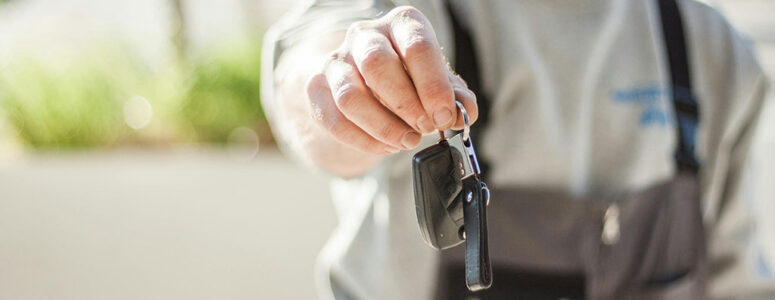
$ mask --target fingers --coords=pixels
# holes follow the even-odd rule
[[[385,107],[373,96],[363,80],[350,55],[334,54],[326,69],[325,75],[333,97],[334,102],[339,110],[345,117],[371,136],[384,143],[398,148],[409,149],[416,147],[420,143],[421,135]]]
[[[338,141],[365,152],[383,155],[397,152],[401,149],[412,149],[419,145],[422,133],[463,127],[463,119],[453,101],[457,98],[466,109],[471,125],[478,117],[476,98],[463,81],[449,70],[429,21],[416,9],[409,7],[399,7],[377,20],[357,22],[351,25],[340,48],[329,57],[322,72],[312,77],[307,86],[313,119]]]
[[[338,141],[364,152],[380,155],[392,154],[398,152],[398,148],[388,145],[376,139],[364,131],[348,119],[340,112],[335,103],[330,89],[326,80],[325,75],[319,74],[312,77],[307,86],[307,91],[310,101],[312,117],[320,127],[327,131]]]
[[[390,23],[389,33],[392,38],[393,44],[399,56],[404,63],[427,115],[431,118],[436,128],[442,130],[448,129],[455,123],[456,119],[453,89],[447,77],[448,73],[446,63],[432,27],[423,14],[413,7],[400,7],[391,11],[392,22]]]
[[[435,129],[433,123],[427,116],[420,100],[399,56],[394,50],[391,43],[383,33],[369,28],[356,35],[352,35],[351,45],[354,61],[367,86],[371,89],[372,93],[391,111],[407,124],[417,131],[424,133],[432,133]]]
[[[469,89],[467,87],[466,83],[458,76],[450,73],[449,78],[454,90],[455,99],[462,103],[469,117],[469,124],[473,124],[477,120],[479,115],[476,95]],[[456,110],[458,116],[456,122],[452,128],[456,130],[460,130],[463,128],[464,122],[462,114],[459,110]]]

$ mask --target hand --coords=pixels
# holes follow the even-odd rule
[[[463,125],[454,101],[461,100],[469,115],[472,123],[478,118],[478,112],[475,96],[461,79],[449,69],[431,25],[424,15],[413,7],[404,6],[395,8],[379,19],[355,22],[349,28],[341,46],[330,55],[321,71],[311,77],[307,84],[307,95],[310,102],[312,118],[324,129],[340,142],[367,153],[386,155],[418,147],[422,134],[451,128],[460,129]]]

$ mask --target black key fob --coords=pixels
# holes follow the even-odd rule
[[[413,159],[415,203],[416,211],[421,232],[425,242],[435,249],[446,249],[457,245],[463,242],[463,227],[464,219],[462,202],[459,198],[463,185],[462,154],[457,149],[450,147],[445,139],[438,143],[417,153]]]
[[[466,245],[465,263],[466,267],[466,286],[473,291],[489,288],[492,282],[492,274],[488,246],[486,209],[490,199],[489,191],[485,183],[481,180],[478,162],[469,133],[468,115],[461,103],[456,102],[464,118],[464,130],[447,139],[442,132],[440,142],[417,153],[413,158],[413,167],[415,202],[418,222],[423,239],[433,248],[441,250],[456,246],[465,241]]]

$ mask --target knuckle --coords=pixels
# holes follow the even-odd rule
[[[362,32],[369,29],[373,27],[372,22],[370,21],[363,20],[361,21],[357,21],[352,23],[348,28],[347,32],[347,36],[348,36]]]
[[[316,73],[311,76],[307,81],[305,85],[306,90],[308,95],[312,98],[327,84],[325,74],[321,73]]]
[[[404,53],[408,59],[416,59],[421,60],[431,55],[436,51],[436,47],[433,42],[429,39],[425,37],[421,36],[417,36],[410,40],[405,47]]]
[[[375,47],[365,51],[360,62],[361,70],[368,73],[380,72],[386,68],[394,58],[391,52],[381,47]]]
[[[335,63],[344,61],[346,59],[347,55],[345,52],[338,49],[329,53],[325,60],[325,68],[329,68],[331,65]]]
[[[468,85],[466,81],[458,74],[451,72],[448,75],[448,76],[451,82],[456,86],[461,88],[462,89],[468,89]]]
[[[341,111],[346,112],[351,112],[357,110],[359,105],[360,98],[360,94],[355,88],[348,84],[345,84],[338,88],[334,96],[335,102],[337,106]]]
[[[396,7],[393,11],[396,18],[406,18],[419,19],[423,19],[425,18],[421,11],[416,8],[412,6],[398,6],[400,7]]]
[[[323,99],[326,97],[323,93],[328,93],[327,84],[324,74],[318,74],[312,76],[307,82],[305,87],[306,91],[307,99],[309,103],[311,111],[310,112],[313,119],[320,122],[323,118],[323,109],[324,103]]]
[[[384,124],[378,128],[377,133],[380,139],[396,143],[400,142],[400,138],[401,138],[399,134],[401,130],[400,127],[393,124]]]
[[[451,88],[447,82],[440,80],[431,80],[423,85],[421,90],[426,99],[430,99],[432,102],[440,104],[444,102],[448,101],[452,99],[452,93]]]

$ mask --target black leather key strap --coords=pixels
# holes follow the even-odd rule
[[[464,226],[466,250],[465,257],[465,269],[466,285],[470,291],[475,291],[489,288],[492,283],[492,273],[489,254],[488,243],[487,215],[486,211],[489,194],[485,184],[474,176],[471,176],[463,180],[463,192],[460,194],[464,203]]]

